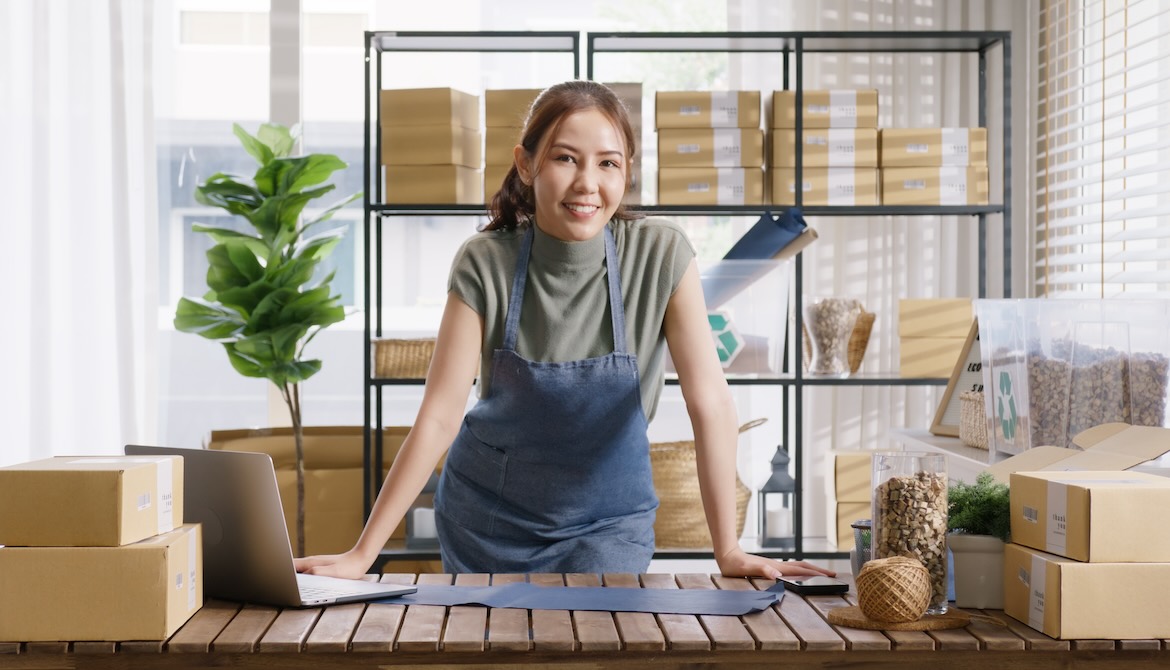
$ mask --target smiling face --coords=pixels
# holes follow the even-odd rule
[[[626,148],[622,135],[612,121],[598,109],[588,109],[567,115],[549,136],[543,139],[535,155],[530,157],[519,144],[515,149],[515,160],[521,178],[533,187],[536,209],[536,225],[547,234],[563,241],[584,241],[597,235],[613,215],[625,193],[627,175]],[[541,160],[540,165],[533,169],[533,159]]]

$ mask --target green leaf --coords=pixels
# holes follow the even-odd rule
[[[297,221],[306,204],[311,200],[333,189],[333,185],[299,193],[278,195],[267,198],[263,204],[249,215],[249,219],[261,234],[264,239],[274,246],[284,247],[296,241]]]
[[[362,196],[363,192],[358,192],[336,203],[314,218],[303,225],[301,232],[302,234],[311,227],[328,220],[339,210]]]
[[[268,277],[269,281],[275,286],[297,289],[311,280],[318,264],[318,260],[310,256],[308,257],[298,257],[282,263],[277,266],[275,270],[270,270]]]
[[[271,290],[259,300],[250,314],[247,325],[248,332],[253,333],[264,332],[284,324],[297,321],[297,319],[289,318],[283,314],[287,304],[296,298],[298,294],[294,289],[286,288],[280,288],[275,290]]]
[[[271,149],[272,155],[276,158],[288,157],[295,145],[297,135],[288,128],[280,124],[266,123],[260,126],[257,135],[258,139]]]
[[[240,177],[218,172],[201,185],[196,188],[195,195],[196,201],[206,206],[221,208],[234,215],[246,216],[262,204],[262,197],[256,188],[241,182]]]
[[[284,159],[291,162],[291,169],[281,172],[278,192],[297,193],[308,187],[325,182],[336,171],[348,166],[337,156],[330,154],[311,154],[300,158]]]
[[[196,224],[192,227],[192,231],[207,234],[218,243],[224,243],[229,240],[238,241],[245,244],[257,258],[266,258],[270,251],[268,244],[260,237],[225,228],[211,227]]]
[[[1005,541],[1009,541],[1010,531],[1010,490],[1006,484],[997,483],[990,473],[984,472],[978,475],[974,485],[956,481],[948,488],[948,529],[955,532],[995,536]]]
[[[231,310],[214,305],[199,303],[186,298],[181,298],[178,304],[175,317],[173,323],[176,329],[182,332],[198,334],[209,339],[222,339],[234,336],[245,326],[244,322],[240,315]]]
[[[238,311],[242,317],[246,318],[249,325],[253,322],[256,310],[261,302],[272,293],[275,288],[271,283],[263,280],[245,286],[226,289],[218,293],[219,302]]]
[[[209,287],[218,292],[233,288],[247,286],[257,278],[263,275],[263,269],[256,258],[246,246],[241,244],[228,243],[217,244],[205,253],[209,263],[207,274],[207,283]],[[241,263],[250,267],[242,268],[237,264]]]
[[[232,366],[241,374],[247,377],[263,378],[267,377],[262,367],[252,358],[243,354],[238,351],[235,343],[227,342],[224,346]]]
[[[262,166],[266,165],[272,161],[274,157],[272,149],[264,142],[249,134],[243,127],[238,124],[233,124],[233,132],[240,141],[247,152]],[[261,126],[261,133],[264,133],[264,126]]]
[[[319,260],[327,257],[340,242],[344,235],[344,231],[337,229],[322,233],[302,241],[294,253],[296,257],[303,256]]]

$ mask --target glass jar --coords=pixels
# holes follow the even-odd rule
[[[918,559],[930,573],[932,592],[927,614],[941,614],[947,612],[947,558],[946,539],[948,515],[946,461],[944,454],[903,451],[874,453],[873,460],[872,558],[903,556]]]
[[[848,357],[848,343],[861,310],[860,301],[848,298],[818,297],[808,299],[804,305],[802,313],[803,322],[807,330],[811,353],[808,371],[809,376],[830,377],[847,377],[851,372]]]

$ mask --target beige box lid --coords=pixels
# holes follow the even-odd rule
[[[448,88],[422,88],[420,89],[384,89],[380,91],[380,124],[384,126],[390,125],[401,126],[420,126],[441,124],[458,125],[471,129],[480,129],[479,97],[456,89]]]

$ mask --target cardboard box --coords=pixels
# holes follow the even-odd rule
[[[656,128],[760,128],[760,91],[657,91],[655,101]]]
[[[987,134],[985,128],[970,128],[887,128],[880,131],[881,167],[956,166],[987,166]]]
[[[1129,470],[1138,471],[1146,468],[1149,463],[1170,453],[1170,430],[1161,427],[1137,426],[1121,423],[1105,423],[1078,433],[1071,439],[1076,448],[1049,446],[1034,447],[994,464],[987,469],[997,481],[1008,483],[1012,472],[1071,471],[1102,470],[1122,471]]]
[[[904,377],[950,378],[965,342],[965,338],[904,337],[899,340],[900,350],[900,359],[899,374]]]
[[[878,128],[878,93],[874,89],[863,90],[803,90],[803,102],[802,129],[813,128]],[[771,128],[795,128],[796,114],[796,91],[787,90],[773,92],[771,122]]]
[[[129,544],[176,528],[183,520],[183,461],[178,456],[64,456],[0,468],[0,546],[82,546],[111,547]]]
[[[431,126],[383,126],[381,134],[381,153],[383,165],[429,165],[452,164],[478,169],[483,161],[483,137],[480,131],[452,125],[435,125]]]
[[[643,84],[639,82],[608,82],[603,85],[611,89],[625,105],[630,116],[631,124],[637,128],[642,127],[643,95]]]
[[[758,205],[764,203],[764,170],[757,168],[665,168],[658,171],[658,204],[701,205]]]
[[[490,127],[485,130],[484,155],[484,162],[486,166],[511,166],[514,162],[514,148],[520,141],[523,128],[518,127]]]
[[[971,298],[936,298],[934,299],[900,299],[898,306],[898,336],[903,337],[956,337],[965,338],[969,333],[974,316]]]
[[[871,481],[872,477],[872,452],[868,451],[842,452],[834,455],[834,470],[832,491],[835,499],[838,503],[860,503],[871,504],[873,492]]]
[[[450,88],[424,88],[420,89],[384,89],[380,91],[380,126],[417,126],[454,125],[470,129],[480,129],[479,96]]]
[[[485,126],[489,128],[496,127],[523,127],[532,103],[543,89],[490,89],[484,91]]]
[[[199,524],[189,524],[167,533],[119,547],[0,547],[0,637],[0,641],[91,641],[165,640],[178,630],[203,604],[202,538]]]
[[[764,131],[757,129],[723,128],[681,128],[677,129],[663,129],[658,132],[658,160],[660,168],[687,167],[762,167],[764,156]]]
[[[806,167],[841,167],[845,168],[864,167],[876,168],[878,164],[878,130],[870,128],[827,128],[802,131],[802,165]],[[771,151],[769,165],[773,167],[796,167],[796,138],[794,129],[773,129],[770,134],[771,140]]]
[[[878,177],[876,169],[862,168],[805,168],[802,172],[803,190],[802,205],[830,205],[845,206],[878,204]],[[790,168],[771,168],[771,200],[772,204],[795,205],[795,170]]]
[[[485,203],[490,203],[492,199],[498,191],[511,166],[495,165],[487,165],[484,169],[484,185]]]
[[[1166,616],[1166,594],[1170,592],[1170,563],[1082,563],[1008,543],[1004,556],[1004,612],[1051,637],[1062,639],[1156,639],[1170,637],[1170,617]]]
[[[851,524],[858,520],[871,518],[872,504],[868,502],[843,502],[837,501],[828,506],[832,513],[826,517],[829,522],[828,539],[835,542],[838,551],[850,551],[855,547],[854,534]]]
[[[384,189],[384,203],[391,204],[473,204],[483,203],[483,179],[481,170],[455,165],[425,165],[409,166],[383,165]]]
[[[988,169],[984,167],[914,167],[910,168],[882,168],[882,204],[887,205],[943,205],[954,206],[987,204],[989,200],[988,191]]]
[[[1019,544],[1080,561],[1110,563],[1137,562],[1170,562],[1170,534],[1165,532],[1164,520],[1158,512],[1170,509],[1170,479],[1142,472],[1095,471],[1039,472],[1015,472],[1010,475],[1012,540]]]

